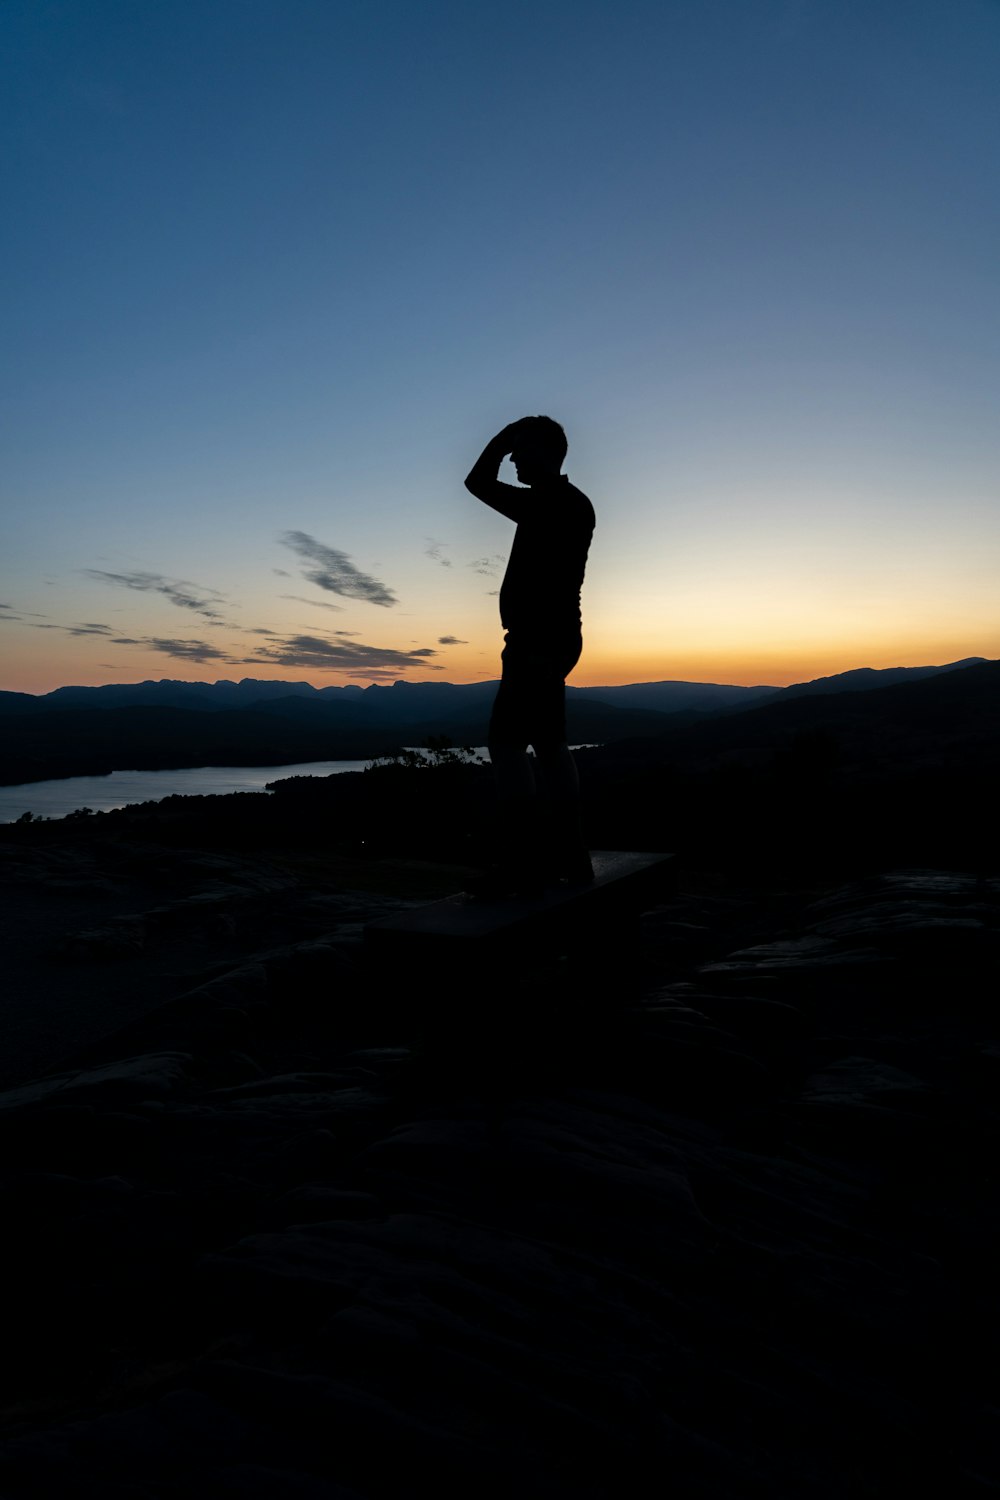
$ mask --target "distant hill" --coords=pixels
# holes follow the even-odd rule
[[[5,717],[37,711],[44,700],[38,697],[24,693],[6,691],[8,692],[0,692],[0,717]]]
[[[395,721],[368,716],[353,702],[303,700],[290,697],[244,709],[214,710],[137,705],[101,708],[73,707],[25,712],[19,709],[6,716],[0,748],[0,784],[11,784],[124,769],[161,769],[205,765],[279,765],[318,760],[377,757],[406,745],[421,745],[432,736],[447,736],[454,743],[484,744],[492,695],[482,695],[480,705],[452,711],[445,707],[432,719]],[[580,701],[568,708],[568,728],[575,743],[602,741],[655,732],[671,722],[668,716]]]
[[[131,707],[170,707],[205,711],[256,708],[293,699],[303,703],[350,707],[358,722],[421,723],[428,719],[465,712],[492,703],[498,680],[457,685],[446,681],[398,682],[388,685],[315,687],[305,682],[244,679],[239,682],[221,680],[211,683],[164,680],[90,687],[66,686],[40,696],[0,693],[0,714],[85,708],[96,710]],[[669,681],[653,683],[591,688],[569,687],[569,698],[605,703],[614,707],[662,713],[713,710],[741,705],[775,689]]]
[[[666,681],[580,689],[569,686],[567,696],[584,695],[618,706],[667,713],[690,712],[712,712],[742,708],[782,690],[766,686],[745,686],[668,680]]]
[[[796,684],[771,692],[773,697],[787,698],[811,695],[873,690],[906,682],[914,682],[933,675],[959,670],[986,661],[984,657],[970,657],[949,664],[878,669],[860,668]]]
[[[862,870],[940,862],[946,867],[993,874],[1000,845],[1000,810],[995,787],[1000,751],[1000,660],[983,662],[881,687],[780,696],[742,711],[701,716],[697,721],[585,751],[579,755],[588,837],[594,847],[689,850],[699,860],[741,869],[749,880],[765,869],[783,879],[798,879],[805,868]]]
[[[134,707],[181,708],[206,712],[256,708],[296,698],[301,702],[351,707],[351,722],[417,723],[489,704],[496,690],[497,680],[460,684],[442,681],[315,687],[308,682],[247,679],[237,681],[221,679],[211,683],[168,679],[96,686],[64,686],[42,695],[0,692],[0,716],[30,712],[85,708],[93,710]],[[860,668],[782,688],[669,680],[610,686],[568,687],[568,700],[599,702],[609,706],[660,713],[729,711],[784,697],[866,690],[963,668],[985,659],[977,657],[942,665],[880,669]]]
[[[294,696],[309,698],[320,695],[309,683],[246,679],[240,681],[220,680],[213,683],[161,679],[132,684],[111,684],[95,687],[66,686],[39,697],[39,707],[63,710],[70,707],[115,708],[138,706],[187,708],[208,711],[229,708],[248,708],[261,703]],[[360,696],[361,688],[352,691]]]
[[[0,783],[6,784],[123,769],[151,769],[203,765],[277,765],[326,759],[364,758],[443,734],[455,743],[484,744],[496,681],[454,685],[446,682],[316,688],[307,683],[245,680],[206,683],[166,680],[95,687],[64,687],[42,696],[0,692]],[[784,689],[670,681],[599,688],[567,689],[567,720],[571,743],[631,743],[625,752],[641,759],[663,755],[666,746],[692,757],[761,751],[784,735],[834,725],[841,736],[866,723],[871,734],[889,735],[900,711],[884,694],[919,688],[937,691],[935,712],[945,712],[953,682],[960,719],[970,673],[999,665],[974,659],[945,666],[852,671]],[[945,725],[924,726],[937,744]]]
[[[725,764],[761,765],[793,749],[799,757],[879,768],[899,766],[983,766],[993,763],[1000,748],[1000,661],[982,661],[875,688],[867,682],[863,689],[796,694],[788,692],[735,714],[700,716],[696,722],[669,724],[660,734],[635,738],[609,747],[608,754],[618,764],[669,764],[702,770]]]

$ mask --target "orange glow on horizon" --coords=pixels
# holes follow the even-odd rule
[[[664,681],[682,681],[749,686],[766,685],[779,687],[856,669],[938,665],[975,656],[993,659],[1000,654],[1000,642],[974,642],[967,639],[935,640],[926,639],[852,650],[843,645],[782,651],[757,648],[741,653],[721,649],[683,652],[602,650],[585,642],[584,656],[568,680],[569,686],[582,688]],[[160,654],[137,651],[125,664],[88,662],[85,643],[74,641],[53,665],[50,649],[31,652],[9,665],[2,684],[3,691],[43,695],[61,686],[92,686],[162,680],[210,682],[246,678],[267,681],[309,682],[316,687],[356,685],[365,689],[375,678],[251,663],[240,665],[172,661]],[[464,684],[495,679],[500,676],[500,640],[495,648],[442,652],[441,673],[415,667],[411,673],[401,673],[398,681]]]

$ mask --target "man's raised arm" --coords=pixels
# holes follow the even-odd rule
[[[507,426],[489,441],[464,481],[466,487],[472,494],[516,523],[520,521],[523,513],[525,491],[519,487],[503,483],[498,478],[498,472],[504,458],[512,451],[517,434],[518,422]]]

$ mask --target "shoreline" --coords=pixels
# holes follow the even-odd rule
[[[224,796],[242,792],[266,792],[276,782],[298,776],[323,778],[328,775],[341,775],[364,770],[370,760],[349,758],[305,762],[265,763],[256,766],[231,764],[157,768],[122,768],[92,776],[66,776],[0,786],[0,826],[8,826],[29,809],[35,818],[56,821],[68,817],[91,803],[106,804],[89,807],[92,813],[111,812],[176,796]],[[27,804],[20,814],[11,813],[23,803]]]

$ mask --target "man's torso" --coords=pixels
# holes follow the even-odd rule
[[[526,634],[538,639],[561,641],[579,634],[581,626],[580,594],[595,518],[591,501],[562,475],[550,486],[533,488],[523,518],[519,521],[500,594],[500,616],[505,629],[517,637]]]

